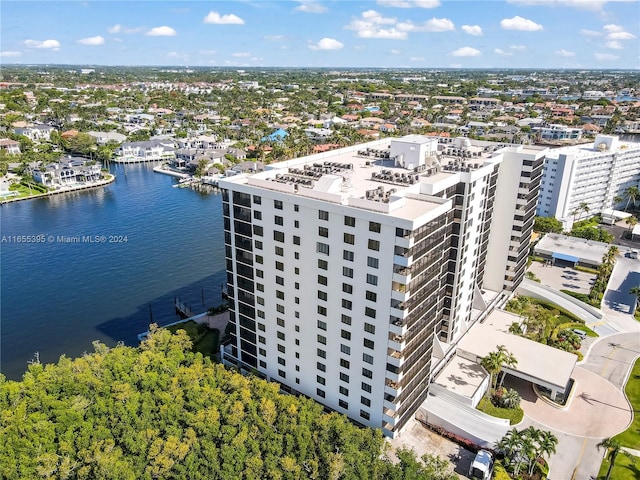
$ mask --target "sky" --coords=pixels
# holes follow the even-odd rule
[[[640,69],[640,0],[350,0],[254,0],[177,2],[157,0],[147,1],[54,1],[3,0],[0,9],[0,64],[155,65],[241,67],[516,68]]]

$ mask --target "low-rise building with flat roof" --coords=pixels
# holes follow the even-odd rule
[[[561,264],[581,265],[591,267],[597,267],[601,265],[603,256],[608,252],[610,245],[606,243],[558,234],[550,233],[546,233],[539,241],[534,248],[534,252],[538,255],[550,261],[554,264],[560,263]]]

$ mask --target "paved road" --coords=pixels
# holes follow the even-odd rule
[[[588,338],[584,345],[588,349],[580,368],[597,375],[582,375],[581,385],[578,391],[588,392],[581,397],[572,399],[576,404],[578,413],[586,407],[578,402],[594,403],[605,398],[597,396],[598,386],[604,381],[610,389],[623,392],[631,366],[640,355],[640,324],[632,316],[635,299],[629,293],[629,289],[640,284],[640,260],[629,259],[619,255],[602,305],[603,319],[592,326],[601,337],[594,339]],[[524,400],[525,418],[517,428],[521,430],[531,425],[539,429],[552,431],[559,441],[556,452],[549,460],[551,469],[549,478],[553,480],[591,480],[596,478],[604,452],[596,447],[606,434],[611,436],[613,432],[588,428],[581,434],[571,419],[570,411],[567,412],[566,423],[558,412],[550,413],[548,417],[542,416],[539,406],[529,414]],[[437,451],[457,463],[456,473],[465,475],[469,460],[469,453],[443,440],[444,445],[434,448],[434,441],[424,442],[424,427],[416,425],[406,442],[420,453],[422,449]],[[625,405],[607,401],[606,408],[622,409]],[[402,445],[404,434],[395,442]],[[619,425],[620,432],[628,427]],[[630,406],[626,403],[627,413]],[[601,423],[606,427],[606,421]]]
[[[602,320],[588,325],[601,336],[594,341],[588,340],[588,349],[581,367],[600,376],[618,390],[623,392],[631,366],[640,354],[640,323],[635,320],[631,314],[635,305],[635,299],[629,292],[630,288],[640,285],[640,260],[631,259],[624,256],[627,248],[621,247],[601,308],[604,315]],[[588,480],[597,476],[604,452],[596,446],[604,437],[571,434],[564,431],[572,429],[550,428],[544,423],[535,420],[530,416],[526,415],[519,428],[526,428],[529,424],[541,429],[551,430],[559,439],[556,453],[549,460],[551,468],[550,476],[551,480]]]

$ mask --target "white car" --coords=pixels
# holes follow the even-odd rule
[[[469,469],[469,478],[476,480],[487,480],[491,479],[493,471],[493,458],[490,452],[486,450],[479,450],[476,455],[476,456]]]

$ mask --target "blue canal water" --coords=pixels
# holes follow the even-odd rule
[[[177,182],[174,178],[153,172],[151,165],[116,165],[111,168],[117,179],[112,185],[92,190],[0,205],[0,303],[0,372],[11,379],[19,379],[36,352],[43,363],[55,362],[62,354],[72,357],[93,351],[92,341],[97,340],[113,346],[119,341],[132,345],[137,344],[137,334],[146,330],[151,320],[161,325],[175,321],[174,298],[178,297],[198,312],[221,303],[221,287],[225,283],[224,240],[220,194],[203,193],[186,188],[171,188]],[[45,235],[43,243],[15,243],[15,236]],[[69,237],[79,243],[66,243],[61,237]],[[98,240],[90,243],[82,236],[88,236]]]

